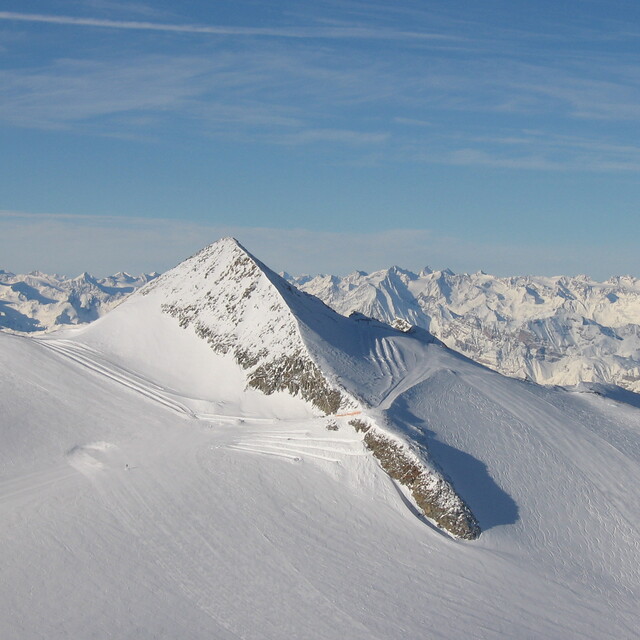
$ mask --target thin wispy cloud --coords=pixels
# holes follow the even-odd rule
[[[331,143],[335,142],[362,145],[373,145],[382,143],[389,139],[389,134],[384,132],[366,132],[343,129],[315,129],[311,128],[289,133],[281,134],[270,139],[270,141],[277,144],[292,145],[301,145],[313,143]]]
[[[221,0],[217,2],[147,3],[143,0],[31,0],[0,12],[0,47],[4,46],[0,76],[0,127],[11,162],[0,178],[3,208],[134,213],[216,220],[220,225],[168,224],[163,232],[180,236],[187,252],[234,220],[274,227],[333,225],[333,229],[382,228],[392,218],[397,226],[432,228],[432,235],[413,234],[429,254],[418,262],[498,271],[496,256],[509,254],[503,246],[484,248],[476,265],[447,259],[443,247],[453,255],[474,256],[473,246],[463,244],[462,236],[477,239],[494,232],[518,239],[518,229],[536,221],[527,237],[556,235],[631,236],[635,227],[640,148],[634,125],[640,114],[640,58],[632,38],[624,34],[625,12],[613,6],[566,17],[567,9],[553,4],[507,3],[498,13],[477,2],[326,0],[306,4],[287,0]],[[49,242],[74,250],[62,233],[89,243],[88,224],[73,218],[63,230],[59,218],[30,222],[59,229]],[[101,221],[99,231],[106,238],[103,255],[130,245],[122,223]],[[334,262],[342,258],[326,246],[330,238],[299,231],[302,253],[311,255],[317,243]],[[367,236],[348,238],[388,257],[378,265],[404,261],[399,238],[397,259],[384,250],[384,232],[378,245]],[[279,247],[280,231],[238,231],[248,244],[261,247],[260,233]],[[145,231],[127,229],[144,245],[144,232],[168,252],[173,251],[156,224]],[[547,254],[540,241],[530,261],[553,265],[562,252]],[[372,268],[363,252],[353,267]],[[346,256],[352,251],[335,235],[332,239]],[[605,224],[603,211],[618,218],[617,225]],[[397,234],[411,248],[412,232]],[[450,239],[444,231],[453,227],[461,238]],[[115,269],[134,267],[118,260]]]
[[[73,5],[77,5],[84,10],[88,10],[101,12],[105,12],[134,15],[139,17],[143,16],[148,19],[152,18],[157,20],[161,18],[167,19],[167,12],[157,7],[153,7],[144,3],[115,0],[74,0]]]
[[[434,126],[432,122],[415,118],[397,117],[393,118],[394,123],[402,125],[422,127],[429,127]]]
[[[190,123],[190,130],[201,135],[289,146],[319,144],[379,147],[382,161],[415,161],[455,165],[556,170],[638,170],[638,153],[629,145],[621,145],[605,131],[560,143],[562,128],[555,123],[539,121],[549,110],[564,111],[565,117],[584,121],[587,108],[603,121],[602,114],[630,116],[639,109],[633,99],[638,92],[626,78],[634,76],[629,69],[604,85],[538,65],[510,62],[490,76],[483,61],[471,62],[463,68],[447,60],[434,60],[427,71],[405,53],[401,73],[381,56],[346,61],[340,51],[262,47],[258,57],[253,47],[218,50],[214,56],[170,54],[114,56],[95,60],[59,59],[44,67],[0,70],[0,120],[17,126],[76,131],[126,140],[161,141],[166,123],[174,117]],[[484,135],[482,122],[494,113],[509,114],[502,124],[502,137]],[[535,116],[542,126],[536,136],[523,135],[523,117]]]
[[[284,28],[264,27],[245,27],[214,25],[180,24],[172,24],[143,21],[119,20],[11,12],[0,11],[0,20],[42,23],[81,27],[93,27],[109,29],[153,31],[189,34],[199,34],[217,36],[241,36],[302,39],[312,38],[329,39],[402,39],[448,41],[457,39],[443,34],[353,26],[339,27],[288,27]]]
[[[192,58],[162,57],[141,59],[138,64],[124,60],[117,62],[102,62],[71,60],[62,60],[45,69],[39,69],[29,73],[0,72],[1,88],[0,118],[17,125],[51,128],[66,127],[93,118],[119,113],[145,112],[151,110],[159,113],[183,107],[186,100],[202,93],[203,89],[197,78],[210,67],[204,61]]]
[[[451,150],[438,159],[422,157],[424,161],[438,161],[460,166],[478,166],[502,168],[539,170],[559,172],[575,171],[596,172],[640,172],[640,146],[629,144],[615,144],[606,139],[591,138],[524,129],[517,135],[456,136],[450,145],[458,147]]]
[[[51,67],[30,73],[0,72],[0,119],[15,125],[54,129],[69,129],[113,136],[149,136],[162,129],[167,118],[178,114],[197,123],[204,134],[255,140],[281,145],[298,145],[325,142],[353,145],[381,143],[387,139],[387,132],[321,126],[321,95],[316,97],[317,109],[307,109],[287,103],[284,84],[295,84],[299,92],[305,91],[314,96],[315,72],[288,58],[264,56],[257,60],[250,55],[219,55],[216,59],[172,56],[146,56],[101,62],[69,60],[60,60]],[[334,94],[344,85],[344,98],[352,92],[357,79],[353,75],[351,84],[344,71],[335,79]]]

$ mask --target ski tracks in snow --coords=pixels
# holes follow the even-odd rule
[[[272,418],[265,418],[196,411],[191,408],[185,403],[188,399],[133,372],[125,369],[109,361],[98,351],[84,344],[68,340],[34,339],[37,343],[54,352],[88,369],[98,375],[103,376],[177,413],[200,420],[220,423],[237,424],[244,423],[267,424],[272,422]]]
[[[250,431],[242,430],[244,436],[228,444],[226,448],[243,453],[275,457],[297,463],[308,459],[338,465],[350,458],[367,456],[361,439],[353,437],[353,433],[341,437],[339,432],[323,430],[324,422],[310,425],[312,429],[294,429],[284,423],[282,429],[276,429],[280,422],[267,418],[253,418],[246,416],[233,416],[204,412],[195,412],[184,403],[176,399],[170,391],[148,380],[109,361],[99,352],[86,345],[68,340],[56,340],[46,339],[37,341],[44,347],[78,364],[178,413],[197,419],[221,423],[256,425],[264,424],[264,428]],[[402,374],[404,363],[396,346],[386,341],[377,341],[376,350],[385,376],[395,384]],[[68,463],[78,471],[87,474],[98,470],[103,466],[95,449],[88,445],[71,451],[68,456]],[[346,431],[353,432],[346,424],[346,420],[341,420],[341,427]]]
[[[254,431],[228,445],[229,449],[253,454],[277,457],[296,462],[300,462],[306,459],[318,460],[335,464],[339,464],[351,457],[361,457],[366,455],[363,444],[361,439],[350,437],[342,437],[330,435],[339,433],[327,431],[327,435],[320,435],[305,429],[285,429],[275,429]]]
[[[195,413],[186,405],[172,397],[168,390],[138,375],[124,369],[104,359],[100,353],[83,344],[67,340],[38,340],[38,344],[67,358],[96,373],[112,380],[142,395],[179,413],[195,417]]]
[[[380,391],[378,395],[382,402],[402,383],[407,371],[407,366],[402,351],[396,346],[392,340],[376,338],[374,342],[373,356],[372,360],[379,372],[380,378],[387,381],[385,388]]]

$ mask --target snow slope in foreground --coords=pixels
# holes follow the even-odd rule
[[[215,353],[188,329],[175,331],[176,317],[159,313],[152,328],[144,306],[152,297],[136,295],[147,302],[128,301],[116,310],[127,322],[105,319],[60,339],[35,340],[0,334],[0,560],[4,572],[0,590],[0,622],[5,639],[92,637],[145,638],[399,638],[505,638],[634,638],[638,624],[640,492],[640,412],[633,406],[595,395],[559,392],[512,380],[488,371],[438,345],[372,327],[363,333],[371,337],[370,368],[362,366],[342,382],[354,392],[360,383],[370,416],[425,445],[478,517],[484,533],[474,542],[457,542],[417,517],[406,494],[382,471],[346,418],[336,418],[337,432],[309,404],[282,391],[266,396],[243,388],[242,371],[227,355]],[[340,360],[337,337],[318,359],[346,377],[349,359]],[[126,323],[131,328],[146,318],[137,342],[127,343]],[[318,350],[324,341],[307,325],[305,340]]]
[[[380,470],[343,418],[338,432],[326,430],[326,419],[306,418],[232,421],[194,419],[51,351],[34,341],[1,335],[0,356],[3,447],[0,454],[0,553],[4,576],[0,588],[0,618],[5,639],[100,637],[136,638],[379,638],[418,637],[634,638],[637,630],[638,466],[638,411],[591,395],[551,394],[517,382],[493,383],[490,390],[466,371],[434,368],[434,374],[403,410],[423,411],[431,421],[433,453],[465,469],[472,504],[486,530],[477,542],[461,544],[443,535],[416,518],[391,480]]]

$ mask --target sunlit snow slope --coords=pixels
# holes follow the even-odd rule
[[[374,321],[339,319],[312,297],[290,292],[259,263],[257,273],[234,242],[226,241],[205,250],[92,325],[40,340],[0,334],[0,567],[0,626],[3,638],[393,638],[635,638],[638,625],[640,490],[640,412],[631,393],[621,402],[601,396],[554,391],[499,376],[455,354],[422,333],[404,334]],[[346,416],[328,417],[300,389],[247,386],[256,370],[286,377],[291,372],[270,367],[288,355],[304,353],[329,389],[341,393],[339,414],[357,412],[445,473],[476,516],[484,533],[472,543],[453,539],[419,516],[407,492],[384,472]]]

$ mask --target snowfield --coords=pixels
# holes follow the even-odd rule
[[[639,625],[640,415],[635,394],[602,387],[601,395],[555,390],[503,377],[456,354],[423,332],[405,334],[373,320],[340,318],[316,300],[294,290],[250,256],[255,272],[236,243],[226,239],[176,268],[91,325],[35,338],[0,333],[0,567],[0,624],[3,639],[124,638],[457,638],[636,638]],[[318,368],[325,382],[349,401],[346,413],[358,412],[450,481],[477,518],[483,533],[474,541],[457,540],[421,516],[407,489],[386,474],[346,415],[327,416],[300,390],[249,387],[251,376],[293,352]],[[166,304],[188,311],[188,321],[167,311]],[[244,267],[230,269],[241,256]],[[206,320],[208,334],[197,329]]]

